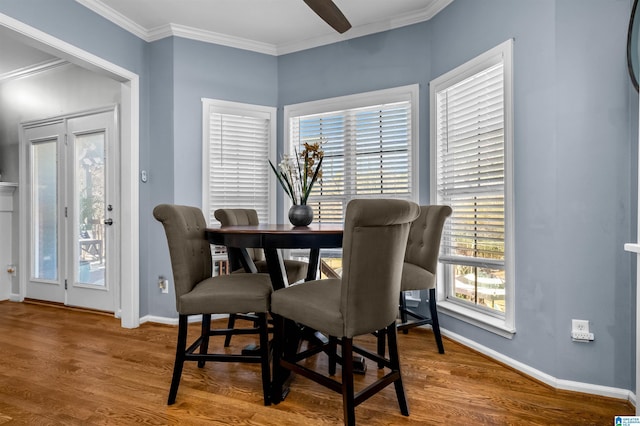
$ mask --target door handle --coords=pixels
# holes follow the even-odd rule
[[[104,224],[107,225],[111,226],[113,224],[113,220],[110,218],[105,220],[104,219]]]

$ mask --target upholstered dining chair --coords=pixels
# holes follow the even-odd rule
[[[402,415],[410,415],[402,381],[397,345],[395,321],[397,316],[403,260],[410,224],[419,214],[419,206],[408,201],[383,199],[356,199],[347,204],[344,227],[343,246],[343,274],[341,279],[327,279],[312,281],[278,290],[272,294],[271,314],[274,319],[274,379],[272,402],[277,403],[281,400],[284,379],[290,370],[342,394],[345,424],[355,424],[355,407],[393,382]],[[328,343],[312,347],[298,354],[296,348],[285,348],[285,319],[329,335]],[[355,393],[353,371],[353,352],[375,361],[383,363],[390,371],[360,392]],[[389,352],[389,359],[383,359],[376,354],[353,345],[353,337],[370,333],[381,329],[387,329]],[[336,350],[338,343],[341,347],[342,378],[340,382],[309,368],[303,360],[324,351],[329,354],[329,375],[335,375],[337,356]]]
[[[217,209],[214,213],[214,217],[220,222],[222,226],[241,225],[259,225],[259,219],[256,209],[227,208],[225,209]],[[284,259],[284,264],[287,276],[288,283],[294,283],[305,278],[306,276],[308,264],[306,262],[288,259]],[[247,250],[250,257],[253,261],[259,273],[268,273],[268,266],[263,251],[257,248],[248,248]],[[253,315],[229,315],[228,328],[232,330],[235,326],[236,319],[253,320]],[[227,348],[230,344],[232,334],[228,334],[224,344]],[[231,271],[233,273],[244,273],[244,269],[241,267]]]
[[[397,325],[397,329],[406,332],[411,328],[427,324],[431,324],[439,353],[445,353],[439,325],[436,302],[436,276],[442,233],[445,222],[452,212],[451,206],[443,205],[426,205],[420,207],[420,215],[411,225],[405,255],[401,285],[401,292],[399,307],[400,321]],[[421,300],[416,308],[409,307],[406,301],[406,291],[421,290]],[[384,332],[378,335],[379,354],[384,355]],[[418,311],[426,308],[425,292],[428,292],[428,305],[431,316],[425,316]]]
[[[239,362],[260,363],[264,403],[269,406],[270,372],[270,359],[267,316],[270,306],[271,282],[268,274],[236,274],[212,277],[212,259],[210,245],[205,234],[206,222],[201,210],[195,207],[165,204],[154,207],[153,216],[163,224],[168,244],[174,280],[176,307],[179,317],[178,334],[174,367],[168,402],[169,406],[175,402],[183,368],[185,361],[197,361],[199,367],[204,367],[206,361]],[[259,334],[260,350],[257,355],[252,355],[209,352],[209,336],[226,335],[230,332],[236,334]],[[241,313],[256,312],[256,323],[253,327],[230,330],[226,329],[211,329],[211,315]],[[187,347],[188,316],[202,315],[201,334],[195,341]]]

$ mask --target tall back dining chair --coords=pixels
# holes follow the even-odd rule
[[[399,304],[400,320],[396,328],[405,332],[411,328],[427,324],[431,324],[439,353],[444,353],[444,348],[440,331],[436,302],[436,277],[439,253],[443,228],[447,218],[452,214],[452,208],[446,205],[426,205],[420,207],[420,215],[411,225],[407,244],[402,275],[401,287],[402,291]],[[419,290],[421,294],[419,305],[415,308],[408,306],[405,292]],[[426,308],[425,292],[428,292],[428,303],[430,316],[424,316],[418,310]],[[384,343],[379,341],[380,350],[384,350]],[[380,338],[384,338],[383,334]]]
[[[176,303],[179,320],[176,354],[171,385],[168,400],[169,406],[175,402],[183,368],[185,361],[197,361],[199,367],[204,367],[206,361],[239,362],[260,363],[264,401],[265,405],[269,405],[270,371],[270,356],[268,340],[267,316],[270,306],[271,283],[268,274],[238,274],[212,277],[212,261],[210,245],[205,235],[206,223],[202,211],[195,207],[166,204],[155,206],[153,213],[154,217],[163,224],[167,239],[174,280]],[[260,354],[254,355],[219,353],[209,353],[209,336],[228,335],[228,330],[211,329],[211,314],[231,314],[245,312],[256,312],[256,323],[253,327],[232,330],[233,334],[258,334],[260,339]],[[201,333],[194,343],[187,347],[188,317],[192,315],[202,315]]]
[[[214,213],[214,217],[220,222],[222,226],[243,225],[259,225],[259,219],[256,209],[225,208],[227,209],[217,209]],[[308,264],[306,262],[288,259],[284,259],[284,264],[287,275],[287,282],[292,283],[305,279]],[[247,248],[248,255],[254,263],[259,273],[268,273],[268,266],[262,249],[256,248]],[[228,321],[228,329],[234,329],[236,319],[253,320],[254,316],[250,314],[248,315],[230,315]],[[245,272],[241,266],[234,269],[233,262],[229,259],[233,274]],[[229,347],[232,335],[228,334],[224,342],[225,347]]]
[[[419,206],[408,201],[383,199],[358,199],[350,202],[347,207],[344,227],[343,248],[343,274],[341,279],[328,279],[312,281],[275,291],[272,295],[272,315],[274,319],[274,381],[272,401],[277,404],[281,399],[283,382],[288,369],[342,394],[345,424],[355,424],[355,407],[388,385],[394,384],[401,413],[407,416],[409,412],[401,375],[397,346],[395,322],[397,315],[403,261],[410,224],[419,214]],[[284,347],[285,335],[285,319],[329,335],[328,343],[313,347],[301,353]],[[385,365],[390,371],[360,392],[355,393],[353,373],[353,352]],[[385,328],[389,338],[389,359],[383,359],[376,354],[353,345],[353,338]],[[336,346],[341,345],[342,378],[341,382],[335,380],[311,369],[301,361],[322,351],[329,353],[329,375],[335,374],[337,357]]]

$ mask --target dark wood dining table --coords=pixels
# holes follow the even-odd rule
[[[241,266],[248,272],[256,272],[256,267],[248,253],[247,248],[259,248],[263,249],[273,287],[275,291],[288,285],[281,249],[309,249],[309,263],[306,280],[312,280],[317,278],[320,255],[320,250],[324,248],[338,248],[342,247],[343,229],[342,225],[312,224],[308,226],[297,227],[285,224],[245,225],[211,227],[206,229],[206,234],[210,243],[227,246],[231,270],[237,269]]]

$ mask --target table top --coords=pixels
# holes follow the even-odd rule
[[[283,249],[304,248],[336,248],[342,246],[343,230],[342,225],[312,224],[308,226],[298,227],[288,224],[262,224],[253,226],[247,225],[222,226],[206,228],[207,237],[211,243],[223,245],[228,247],[251,248],[279,248]]]
[[[338,234],[342,234],[343,230],[343,225],[321,224],[311,224],[307,226],[295,226],[288,224],[260,224],[258,225],[242,225],[224,226],[210,227],[206,229],[207,232],[216,233],[254,234]]]

